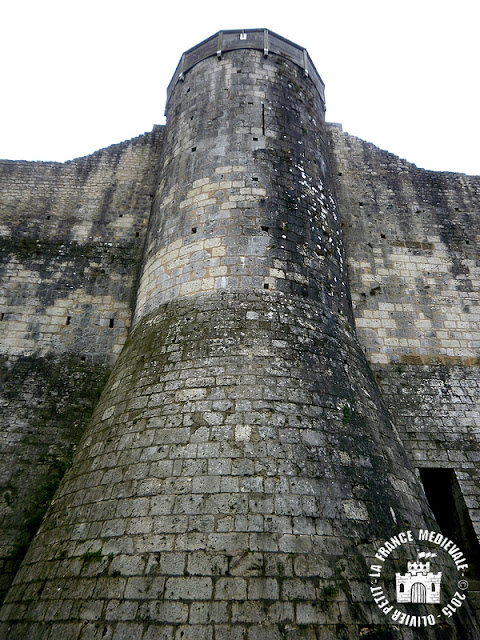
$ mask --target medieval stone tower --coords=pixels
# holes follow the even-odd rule
[[[432,611],[423,603],[406,610],[418,623],[395,622],[378,605],[369,575],[377,548],[399,532],[424,530],[454,537],[474,566],[477,552],[478,480],[478,324],[477,254],[471,254],[479,203],[480,179],[424,172],[325,123],[324,85],[305,50],[268,30],[223,31],[185,53],[168,89],[167,124],[136,140],[71,163],[4,163],[6,194],[4,281],[10,283],[3,300],[5,406],[22,417],[7,434],[2,461],[5,481],[3,521],[15,534],[4,554],[7,592],[0,630],[1,639],[222,640],[480,638],[475,618],[474,569],[470,569],[471,593],[451,618],[435,608],[435,622],[423,622]],[[23,505],[15,496],[76,445],[89,411],[69,416],[61,402],[66,393],[68,406],[96,407],[48,512],[18,571],[12,559],[35,488],[25,489]],[[23,322],[19,291],[28,281],[27,298],[36,300]],[[446,577],[445,603],[452,598],[451,566],[438,559]],[[29,410],[21,407],[17,389],[29,389]],[[58,391],[59,378],[72,376],[74,387]],[[99,401],[93,397],[113,366]]]

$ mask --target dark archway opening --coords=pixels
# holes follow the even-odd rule
[[[477,592],[480,602],[480,546],[459,484],[453,469],[437,468],[419,468],[422,483],[429,503],[439,526],[441,533],[450,539],[461,548],[469,564],[468,580],[470,593]]]

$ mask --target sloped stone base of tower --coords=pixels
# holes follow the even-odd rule
[[[375,545],[404,529],[434,526],[416,477],[386,414],[363,356],[346,321],[329,311],[327,306],[273,292],[230,292],[196,296],[168,303],[143,318],[132,333],[110,379],[72,465],[10,591],[2,613],[1,639],[220,640],[474,638],[479,635],[469,621],[454,618],[451,625],[419,629],[391,625],[373,601],[368,573]],[[418,616],[426,607],[417,605]]]

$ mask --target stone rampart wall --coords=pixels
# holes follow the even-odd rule
[[[337,186],[345,240],[348,245],[348,267],[358,334],[372,363],[478,365],[480,341],[480,268],[478,246],[480,231],[480,178],[458,174],[426,171],[372,145],[341,131],[338,127],[330,126],[332,149],[336,164]]]
[[[163,126],[148,134],[67,163],[0,161],[0,415],[0,599],[4,594],[70,460],[74,449],[105,383],[110,367],[122,349],[130,322],[140,259],[157,177],[157,164],[163,137]]]
[[[480,427],[480,269],[478,247],[480,232],[480,178],[459,174],[425,171],[331,125],[329,129],[337,179],[337,187],[357,333],[375,374],[388,408],[413,463],[419,469],[453,469],[476,533],[480,537],[480,475],[478,471]]]
[[[2,161],[0,165],[2,194],[0,213],[0,245],[2,292],[0,296],[1,352],[5,356],[42,355],[72,352],[89,360],[111,364],[122,348],[130,322],[131,304],[144,237],[157,177],[158,154],[164,130],[159,127],[149,134],[64,164]]]

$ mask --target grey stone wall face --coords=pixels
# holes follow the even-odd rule
[[[40,524],[57,487],[71,461],[73,453],[97,402],[110,371],[108,367],[87,363],[76,357],[58,359],[53,357],[38,358],[32,357],[21,357],[13,361],[1,360],[0,377],[0,421],[1,425],[0,460],[0,595],[2,602],[29,544]]]
[[[470,512],[470,517],[478,538],[480,534],[478,487],[480,483],[478,466],[480,455],[478,442],[479,432],[480,377],[478,367],[417,366],[407,365],[393,369],[377,368],[376,377],[390,410],[395,413],[395,422],[410,458],[415,466],[421,468],[450,468],[455,470],[465,500]]]
[[[342,131],[331,125],[329,131],[337,180],[337,194],[343,227],[357,333],[411,461],[419,469],[453,469],[477,539],[480,535],[479,486],[480,433],[479,358],[479,303],[478,238],[480,234],[480,177],[425,171]],[[470,597],[480,609],[479,584],[471,579]]]
[[[328,126],[345,242],[347,247],[349,277],[358,336],[372,364],[438,365],[479,367],[478,349],[480,342],[478,239],[480,232],[480,177],[426,171],[372,145],[341,131],[338,127]]]
[[[0,296],[0,354],[9,357],[72,353],[97,363],[113,364],[125,341],[131,317],[131,304],[135,294],[136,276],[157,177],[158,153],[161,146],[163,129],[159,127],[147,135],[65,164],[0,161],[0,181],[2,192],[0,207],[0,276],[3,284]]]
[[[404,528],[435,527],[424,495],[383,404],[375,382],[354,333],[340,227],[333,191],[321,102],[315,88],[298,67],[274,55],[265,58],[258,51],[235,51],[203,61],[191,69],[170,97],[161,173],[148,233],[133,330],[117,362],[73,462],[7,596],[1,616],[0,638],[31,638],[174,640],[197,637],[208,639],[413,638],[408,628],[389,627],[371,596],[367,578],[371,547]],[[424,630],[424,638],[461,638],[458,624]],[[465,633],[473,639],[478,632],[465,620]]]
[[[2,599],[37,528],[89,419],[111,368],[123,346],[130,323],[139,263],[157,175],[158,153],[164,132],[161,126],[149,134],[64,164],[0,161],[0,382],[0,595]]]

